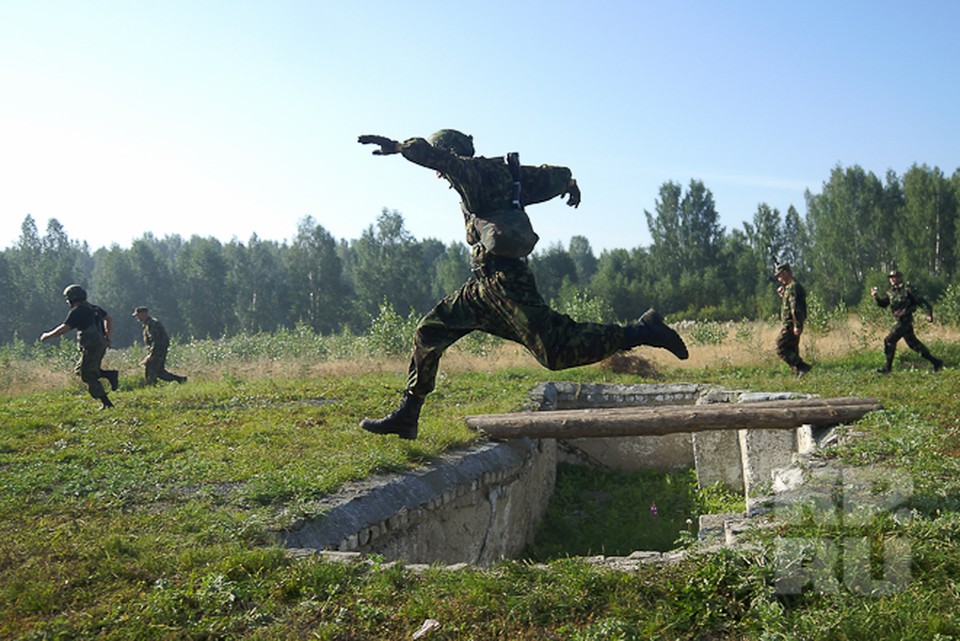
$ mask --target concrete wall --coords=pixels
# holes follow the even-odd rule
[[[555,483],[557,455],[556,441],[523,439],[504,443],[486,443],[445,455],[440,461],[407,474],[375,478],[361,484],[353,484],[326,503],[323,516],[303,521],[280,534],[287,547],[297,549],[355,551],[382,555],[388,560],[403,560],[410,563],[466,563],[484,566],[502,558],[517,556],[531,539],[552,495]]]
[[[694,467],[694,453],[691,434],[682,433],[663,436],[646,436],[568,439],[561,444],[560,460],[577,464],[595,465],[629,472],[644,469],[670,470]],[[710,387],[699,384],[653,384],[631,385],[595,383],[585,384],[569,382],[545,382],[535,387],[530,396],[530,408],[542,411],[573,409],[695,404]]]

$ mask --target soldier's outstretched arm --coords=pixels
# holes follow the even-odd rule
[[[392,155],[400,152],[400,143],[397,141],[384,136],[374,135],[360,135],[357,140],[361,144],[372,144],[379,145],[380,149],[373,150],[373,155]]]

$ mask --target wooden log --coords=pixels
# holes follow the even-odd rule
[[[806,424],[825,426],[856,421],[868,412],[883,409],[876,399],[849,397],[824,399],[820,398],[754,402],[748,403],[566,410],[466,416],[468,426],[496,439],[531,438],[556,438],[560,439],[635,436],[658,436],[676,433],[716,430],[755,429],[792,429]]]

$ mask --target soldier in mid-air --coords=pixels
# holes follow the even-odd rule
[[[916,337],[913,324],[913,314],[919,306],[927,311],[927,322],[933,322],[933,306],[909,284],[905,283],[901,272],[895,269],[888,274],[890,288],[886,294],[880,294],[877,287],[872,287],[871,294],[879,307],[889,308],[895,320],[894,326],[884,339],[885,365],[876,371],[886,374],[891,371],[897,344],[902,337],[909,347],[931,363],[935,372],[943,368],[944,362],[931,354],[927,347]]]
[[[630,326],[578,322],[550,308],[541,296],[525,259],[538,239],[525,212],[525,206],[568,195],[567,204],[577,208],[582,194],[568,167],[520,165],[516,153],[501,157],[475,157],[472,137],[448,128],[435,133],[430,139],[414,138],[401,142],[382,136],[362,135],[357,141],[380,146],[373,155],[400,154],[409,161],[434,170],[460,195],[467,241],[471,248],[472,275],[458,290],[440,302],[420,320],[416,328],[407,384],[398,409],[383,418],[362,420],[361,428],[377,434],[395,434],[404,439],[416,439],[420,412],[425,397],[434,389],[440,360],[447,347],[477,329],[524,345],[545,368],[558,370],[597,362],[617,352],[642,345],[664,348],[682,360],[688,358],[688,351],[681,337],[651,308]]]

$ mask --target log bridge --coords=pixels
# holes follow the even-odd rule
[[[662,436],[666,434],[719,430],[762,429],[794,429],[804,425],[825,426],[854,422],[869,412],[884,409],[875,398],[841,397],[698,405],[564,410],[466,416],[465,421],[470,428],[481,431],[493,439],[506,440],[526,437],[563,439],[638,436]]]

